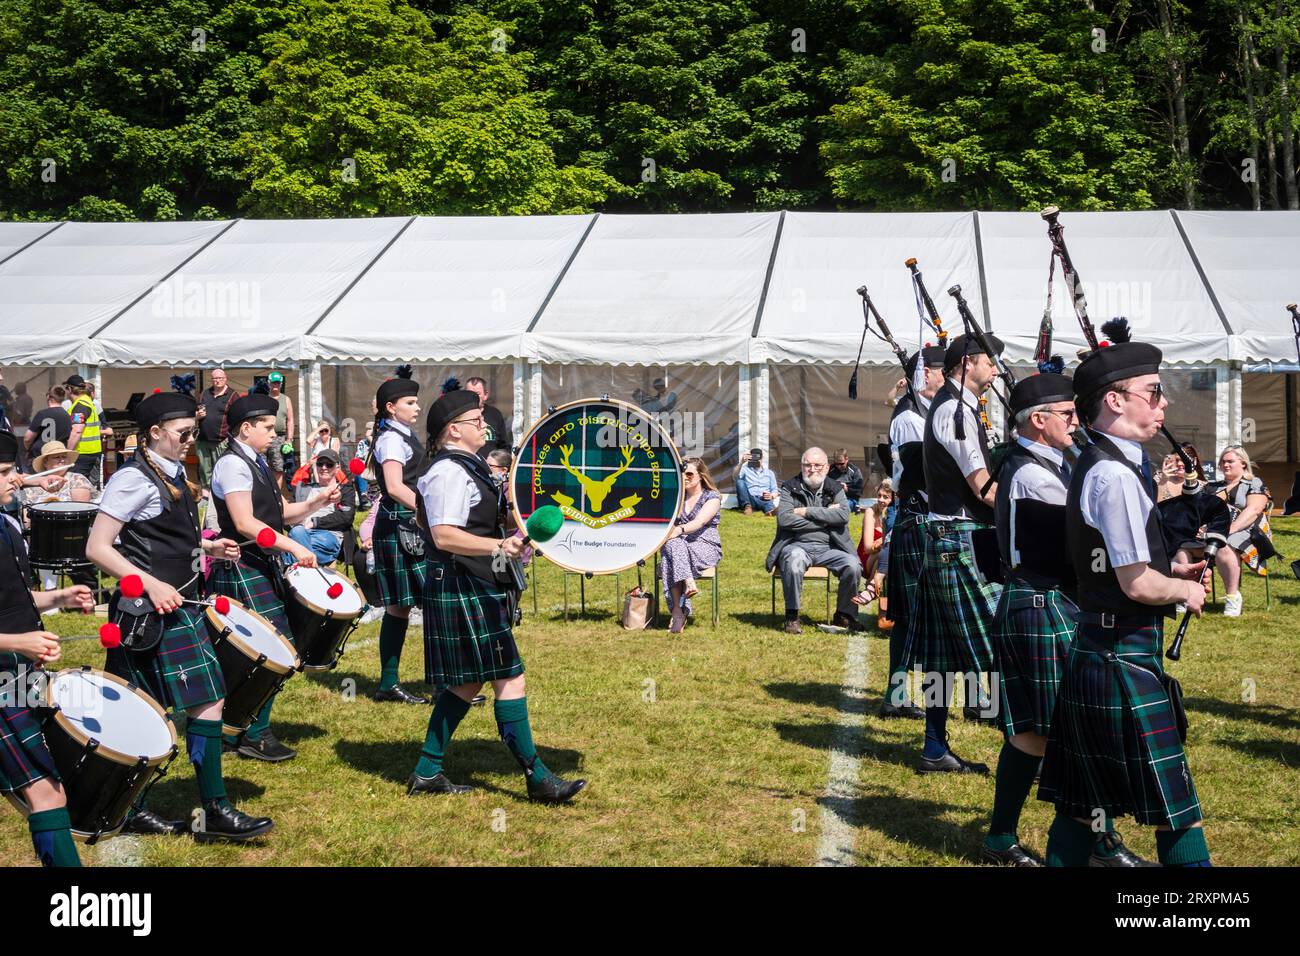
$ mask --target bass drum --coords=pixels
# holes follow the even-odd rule
[[[359,619],[367,605],[363,594],[344,576],[332,570],[297,566],[284,573],[289,594],[285,604],[294,637],[294,642],[303,663],[304,670],[325,670],[334,668],[343,653],[346,640],[359,623]],[[337,597],[329,597],[330,588],[338,590]]]

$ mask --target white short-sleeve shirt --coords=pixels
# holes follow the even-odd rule
[[[157,486],[150,477],[137,468],[122,468],[113,473],[106,485],[99,505],[101,512],[124,523],[137,520],[149,520],[162,514],[162,502]],[[184,477],[184,470],[182,464],[167,459],[147,448],[145,452],[165,476]]]
[[[392,419],[388,419],[383,431],[375,443],[374,450],[375,459],[381,466],[385,462],[392,460],[396,461],[404,466],[413,456],[413,452],[410,446],[401,436],[411,436],[409,427]]]
[[[899,449],[902,445],[915,442],[924,442],[925,418],[928,412],[931,401],[918,393],[916,397],[920,411],[909,409],[900,413],[892,419],[889,428],[892,461],[891,478],[896,490],[901,482],[903,469]]]
[[[1007,487],[1010,503],[1009,525],[1012,567],[1018,567],[1021,563],[1020,554],[1016,544],[1017,501],[1031,499],[1054,505],[1065,506],[1067,498],[1067,488],[1058,476],[1038,463],[1031,461],[1018,468]],[[1056,464],[1058,468],[1064,463],[1064,457],[1062,452],[1049,446],[1018,436],[1017,441],[1023,447],[1040,457]]]
[[[932,426],[936,438],[951,457],[965,478],[981,468],[988,468],[979,439],[979,430],[983,427],[978,414],[979,404],[978,399],[969,389],[962,387],[959,397],[960,401],[946,402],[933,413]],[[960,407],[965,413],[964,438],[957,438],[955,432],[956,413]]]
[[[231,492],[251,492],[254,484],[254,478],[251,466],[240,455],[226,454],[219,458],[213,470],[211,484],[213,495],[224,500]],[[250,446],[236,439],[232,439],[251,459],[256,460],[259,456]]]
[[[1146,523],[1154,504],[1135,472],[1121,463],[1110,460],[1103,460],[1087,471],[1080,489],[1080,510],[1084,522],[1102,534],[1112,566],[1117,567],[1149,562],[1151,557],[1147,544]],[[1139,470],[1144,459],[1143,447],[1137,442],[1111,435],[1107,437]]]
[[[461,465],[450,459],[443,459],[436,462],[417,482],[417,487],[422,498],[429,526],[448,525],[463,527],[468,521],[470,510],[481,501],[481,494],[476,483]]]

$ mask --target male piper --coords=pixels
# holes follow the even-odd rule
[[[1159,376],[1161,352],[1150,344],[1129,342],[1126,334],[1111,334],[1112,346],[1096,349],[1080,363],[1073,380],[1076,405],[1091,439],[1070,479],[1066,518],[1067,546],[1078,582],[1079,622],[1059,690],[1042,769],[1039,799],[1055,803],[1057,814],[1048,835],[1047,864],[1078,867],[1088,863],[1102,821],[1131,812],[1139,823],[1157,826],[1157,854],[1163,865],[1209,866],[1209,855],[1202,827],[1202,814],[1179,732],[1179,710],[1166,685],[1162,664],[1163,622],[1181,601],[1199,616],[1206,592],[1199,580],[1205,563],[1172,563],[1164,541],[1151,468],[1141,444],[1157,435],[1167,406]]]
[[[926,423],[923,452],[929,511],[925,534],[924,568],[916,606],[918,620],[911,625],[902,664],[922,671],[925,702],[925,740],[919,771],[923,773],[950,772],[988,774],[988,765],[964,761],[948,747],[946,731],[951,678],[962,672],[977,686],[978,674],[990,672],[992,661],[990,634],[1001,588],[985,581],[975,565],[972,532],[992,525],[995,488],[990,473],[989,449],[979,414],[978,397],[991,386],[998,373],[994,360],[970,336],[959,335],[947,347],[944,364],[945,381],[931,403]],[[990,344],[1000,355],[1002,342],[990,334]],[[968,685],[967,704],[969,710],[973,689]]]
[[[890,538],[886,583],[894,625],[890,633],[888,689],[879,714],[886,718],[922,718],[924,713],[907,696],[907,668],[901,663],[911,627],[916,626],[918,619],[915,606],[924,561],[926,517],[928,510],[923,459],[924,430],[931,401],[943,383],[944,347],[927,345],[908,359],[904,368],[909,380],[914,381],[918,360],[924,363],[924,385],[917,393],[909,389],[897,404],[889,425],[889,436],[892,453],[892,473],[897,511]]]

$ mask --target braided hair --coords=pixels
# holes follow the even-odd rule
[[[170,479],[162,473],[156,462],[147,453],[140,456],[147,465],[162,481],[162,485],[168,492],[173,502],[179,500],[181,496],[180,491]],[[201,489],[193,482],[189,480],[188,474],[186,474],[185,481],[186,486],[192,498],[197,502],[201,494]],[[147,431],[143,437],[146,448],[153,447]]]

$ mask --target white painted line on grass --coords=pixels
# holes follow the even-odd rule
[[[826,794],[822,801],[821,824],[816,866],[850,866],[854,864],[853,851],[857,826],[853,814],[860,770],[859,752],[862,730],[865,725],[867,668],[867,639],[864,633],[853,633],[848,636],[839,717],[831,747]]]

